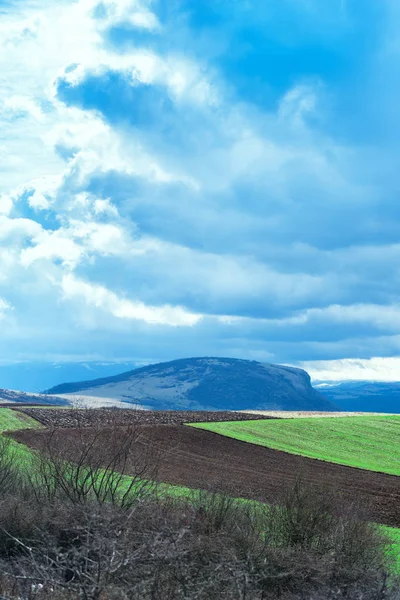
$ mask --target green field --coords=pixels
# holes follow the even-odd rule
[[[8,408],[0,408],[0,433],[6,431],[14,431],[24,429],[33,428],[37,428],[42,427],[40,423],[27,415],[13,410]]]
[[[243,441],[329,462],[396,475],[400,475],[400,415],[398,416],[363,416],[336,418],[304,418],[277,420],[207,423],[198,423],[189,425]]]
[[[382,531],[389,539],[392,543],[388,549],[388,553],[394,558],[395,562],[395,570],[397,575],[400,575],[400,529],[392,528],[384,526],[380,526]]]

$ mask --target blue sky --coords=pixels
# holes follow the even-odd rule
[[[396,0],[199,0],[102,0],[2,0],[0,8],[0,362],[26,360],[105,360],[146,362],[201,355],[228,356],[303,365],[317,378],[363,378],[398,379],[400,342],[400,112],[398,108],[400,87],[400,8]]]

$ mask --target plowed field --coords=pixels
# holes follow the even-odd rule
[[[86,427],[114,425],[118,426],[140,424],[144,425],[159,424],[170,424],[179,425],[185,423],[229,421],[258,420],[264,420],[270,418],[259,414],[248,414],[244,412],[222,411],[183,411],[167,410],[153,411],[129,409],[125,410],[121,409],[114,410],[106,409],[65,409],[41,407],[29,408],[16,408],[14,409],[35,419],[47,427],[60,427],[65,428]]]
[[[396,527],[400,527],[400,477],[333,464],[286,453],[224,437],[214,433],[189,427],[170,425],[141,425],[140,443],[147,447],[153,448],[158,457],[162,456],[159,466],[158,477],[160,481],[191,487],[227,491],[241,497],[267,502],[274,501],[285,486],[291,484],[300,473],[305,482],[318,486],[330,487],[342,494],[344,504],[358,502],[366,519]],[[12,434],[16,439],[32,447],[41,447],[49,432],[45,430],[27,430]],[[72,460],[77,440],[82,432],[71,429],[59,430],[59,438],[70,450]],[[102,432],[100,441],[102,448],[110,446],[111,432],[105,428]]]

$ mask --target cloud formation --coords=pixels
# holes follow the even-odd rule
[[[0,343],[0,360],[85,356],[113,360],[153,361],[193,355],[225,355],[288,363],[397,356],[400,349],[398,155],[400,120],[397,106],[399,50],[396,35],[400,14],[394,0],[365,0],[361,9],[356,3],[279,0],[252,3],[125,0],[28,0],[22,3],[12,0],[0,8],[0,131],[0,316],[3,334]]]

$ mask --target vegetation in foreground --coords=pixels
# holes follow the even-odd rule
[[[349,466],[396,475],[400,475],[400,415],[398,416],[360,416],[354,417],[321,419],[315,418],[305,418],[278,420],[192,424],[190,425],[243,441],[308,457]]]
[[[135,449],[138,433],[134,430],[124,436],[116,427],[113,454],[106,469],[92,438],[83,435],[72,464],[57,444],[49,443],[33,456],[30,470],[18,469],[14,457],[15,447],[8,438],[0,435],[0,592],[3,598],[15,600],[21,598],[110,600],[115,599],[191,600],[244,599],[255,600],[280,598],[284,600],[347,598],[359,598],[365,600],[400,599],[400,583],[391,575],[393,564],[387,550],[389,543],[378,528],[360,520],[350,511],[344,513],[336,495],[305,489],[299,482],[278,500],[277,508],[235,500],[228,495],[196,492],[189,498],[167,498],[152,481],[155,473],[147,471],[145,455],[138,455],[137,475],[128,486],[117,471],[123,471],[124,463]]]

